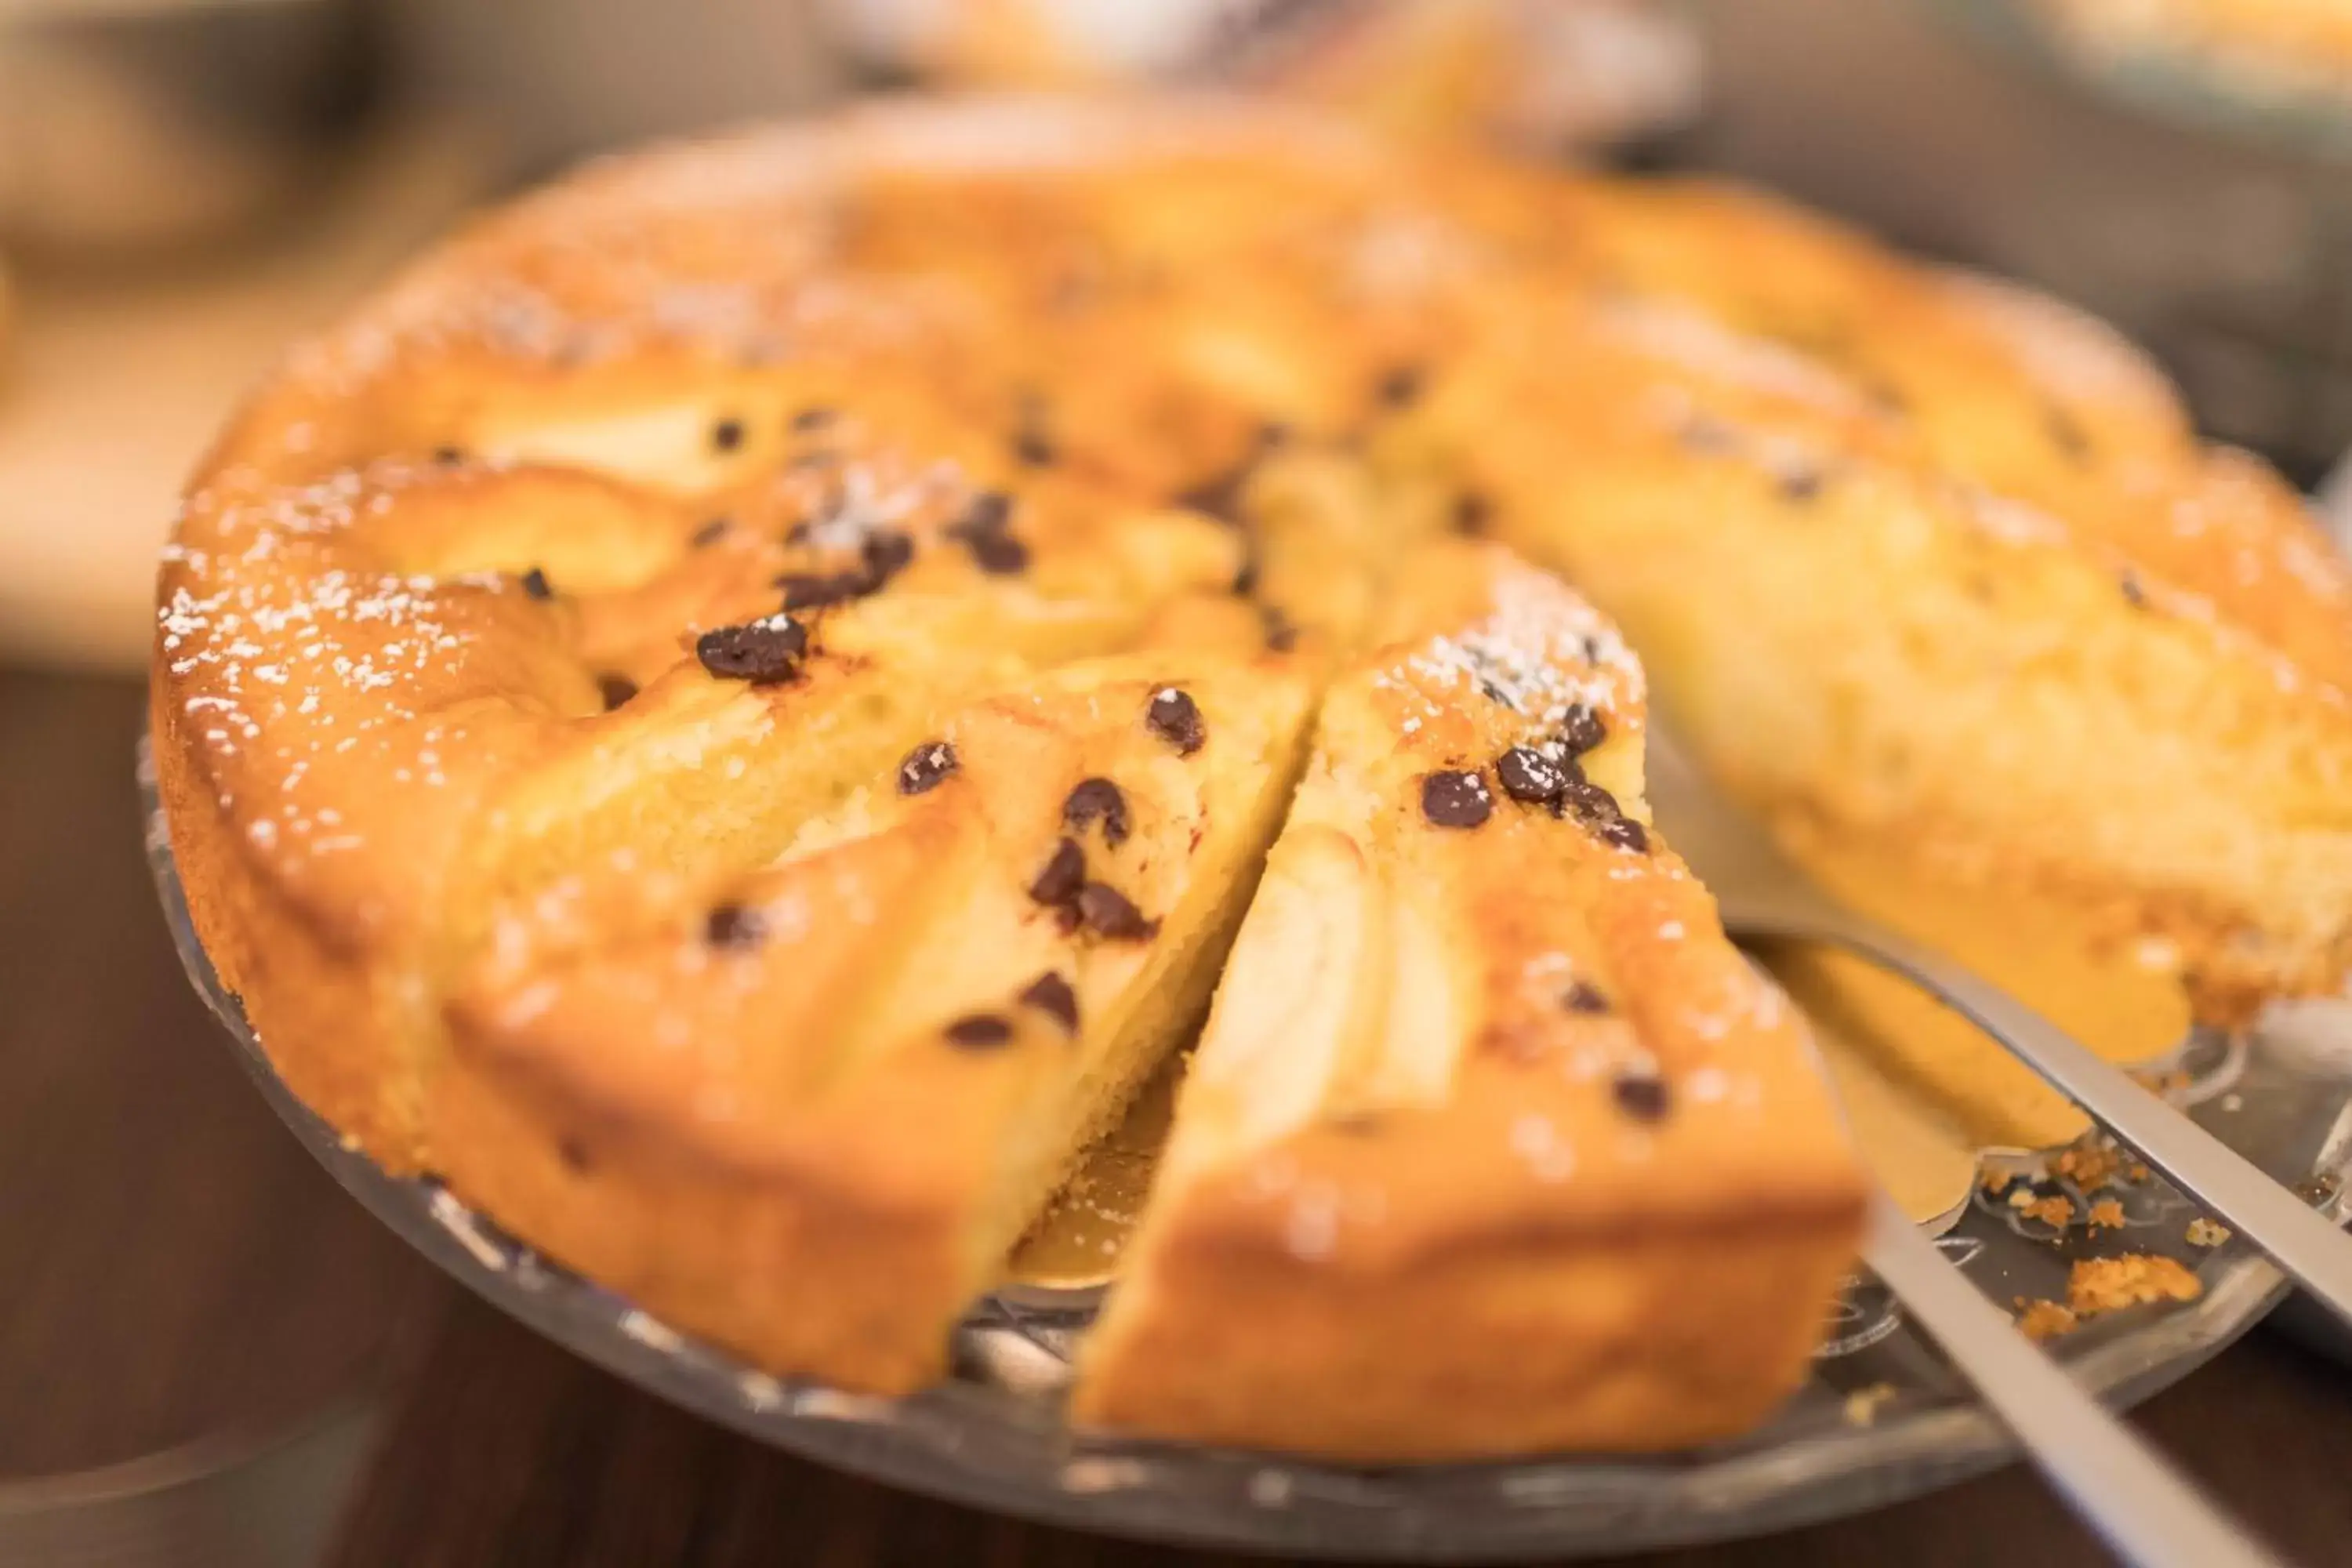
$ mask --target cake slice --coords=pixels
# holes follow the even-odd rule
[[[1164,1166],[1080,1367],[1072,1410],[1083,1422],[1200,1440],[1388,1462],[1531,1451],[1674,1448],[1745,1429],[1797,1384],[1859,1232],[1864,1184],[1799,1016],[1724,937],[1709,898],[1648,825],[1642,798],[1643,678],[1614,631],[1570,591],[1497,547],[1444,541],[1403,561],[1372,652],[1343,671],[1325,700],[1307,771],[1242,930],[1181,1095]]]
[[[872,1392],[906,1393],[944,1373],[949,1327],[982,1289],[1088,1142],[1114,1122],[1139,1085],[1196,1023],[1295,777],[1309,714],[1309,682],[1286,660],[1181,648],[1079,661],[967,710],[837,808],[805,824],[774,867],[712,889],[699,908],[658,930],[534,963],[492,961],[452,1008],[452,1048],[428,1089],[427,1120],[450,1186],[522,1237],[676,1326],[737,1351],[761,1367]]]

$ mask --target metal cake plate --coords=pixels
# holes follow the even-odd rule
[[[2152,40],[2144,46],[2103,47],[2069,37],[2062,22],[2047,11],[2041,0],[1936,0],[1939,8],[1973,32],[2044,72],[2078,81],[2109,100],[2147,116],[2305,158],[2333,163],[2352,159],[2352,96],[2327,87],[2273,80],[2201,56],[2190,48]]]
[[[845,1469],[982,1509],[1136,1538],[1289,1553],[1415,1562],[1489,1562],[1592,1555],[1756,1534],[1875,1508],[1979,1474],[2015,1457],[2004,1434],[1873,1280],[1851,1280],[1834,1311],[1810,1383],[1769,1426],[1736,1442],[1667,1457],[1575,1458],[1371,1469],[1108,1436],[1072,1429],[1058,1399],[1090,1309],[1006,1293],[982,1300],[956,1330],[951,1379],[910,1399],[884,1400],[768,1376],[688,1338],[512,1238],[432,1180],[390,1176],[306,1109],[283,1084],[193,934],[142,742],[141,768],[149,854],[167,919],[191,979],[235,1041],[237,1057],[287,1125],[344,1188],[408,1242],[491,1303],[616,1375],[745,1435]],[[2117,1405],[2148,1397],[2214,1355],[2263,1315],[2284,1293],[2279,1272],[2239,1241],[2200,1250],[2183,1237],[2196,1207],[2158,1178],[2095,1194],[2046,1175],[2036,1189],[2070,1197],[2079,1217],[2095,1194],[2124,1205],[2123,1229],[2053,1228],[1980,1189],[1939,1245],[1992,1299],[2063,1298],[2072,1261],[2102,1253],[2163,1252],[2195,1268],[2205,1289],[2193,1303],[2137,1308],[2091,1321],[2053,1346],[2077,1375]],[[2298,1068],[2257,1038],[2195,1038],[2182,1051],[2193,1115],[2265,1169],[2340,1216],[2352,1168],[2352,1087]]]

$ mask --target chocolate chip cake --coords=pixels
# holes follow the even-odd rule
[[[2000,285],[1918,268],[1763,199],[1703,185],[1577,179],[1224,104],[903,105],[599,165],[477,224],[283,363],[194,478],[161,573],[152,726],[173,847],[201,939],[289,1085],[388,1169],[430,1173],[533,1246],[767,1369],[896,1394],[944,1373],[948,1331],[1136,1088],[1210,1016],[1160,1180],[1074,1395],[1080,1417],[1146,1431],[1376,1458],[1680,1444],[1741,1427],[1793,1382],[1857,1230],[1861,1181],[1790,1009],[1741,963],[1641,803],[1644,679],[1700,757],[1796,842],[1899,857],[1925,886],[2063,908],[2132,944],[2208,1019],[2336,982],[2352,950],[2352,582],[2267,469],[2197,443],[2164,381],[2095,325]]]

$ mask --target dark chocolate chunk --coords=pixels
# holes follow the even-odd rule
[[[441,467],[456,467],[463,464],[467,459],[467,453],[463,447],[454,445],[444,445],[434,447],[431,455],[434,462]]]
[[[2090,440],[2086,431],[2069,411],[2053,404],[2047,410],[2047,427],[2053,446],[2069,459],[2080,462],[2090,454]]]
[[[793,679],[807,652],[808,640],[805,629],[788,616],[778,613],[749,623],[714,628],[698,637],[695,652],[699,662],[713,676],[763,684]]]
[[[1109,885],[1099,882],[1087,882],[1076,894],[1076,908],[1082,926],[1097,935],[1111,940],[1143,941],[1158,934],[1160,921],[1146,918],[1132,901]]]
[[[1621,815],[1603,819],[1597,824],[1596,830],[1601,837],[1610,844],[1634,853],[1646,853],[1648,847],[1647,833],[1642,824]]]
[[[704,939],[711,947],[741,948],[756,945],[764,934],[764,923],[757,910],[738,903],[727,902],[713,906],[706,916]]]
[[[959,1047],[973,1049],[990,1049],[1008,1044],[1013,1037],[1014,1030],[1010,1022],[998,1015],[977,1013],[960,1017],[947,1026],[945,1035],[950,1042]]]
[[[1484,824],[1491,815],[1493,801],[1482,774],[1475,771],[1440,771],[1425,775],[1422,783],[1422,809],[1426,819],[1435,826],[1473,829]]]
[[[1612,1005],[1606,994],[1589,982],[1580,980],[1571,983],[1561,994],[1560,1001],[1562,1007],[1571,1013],[1593,1016],[1604,1015],[1610,1012]]]
[[[1607,739],[1607,728],[1598,713],[1583,703],[1574,703],[1570,706],[1560,726],[1559,738],[1571,757],[1580,756],[1599,747]]]
[[[720,452],[732,452],[741,447],[746,433],[744,423],[739,418],[730,416],[720,419],[712,427],[710,439],[714,449]]]
[[[1069,982],[1060,973],[1048,971],[1034,981],[1019,994],[1019,1001],[1044,1013],[1056,1022],[1066,1034],[1075,1035],[1078,1032],[1079,1016],[1077,996]]]
[[[1825,484],[1824,477],[1820,470],[1808,467],[1784,472],[1779,479],[1778,491],[1785,500],[1799,504],[1809,502],[1818,497]]]
[[[796,434],[810,434],[827,426],[838,417],[838,410],[828,406],[817,405],[801,409],[793,416],[790,422],[790,429]]]
[[[619,707],[635,696],[640,689],[637,683],[625,675],[615,673],[605,673],[598,677],[599,688],[605,708],[608,711]]]
[[[1175,747],[1181,755],[1190,756],[1200,750],[1205,741],[1205,721],[1192,696],[1174,688],[1166,688],[1154,694],[1147,709],[1146,724],[1155,734]]]
[[[1008,534],[1000,532],[975,535],[967,542],[973,559],[982,572],[993,575],[1017,574],[1026,569],[1029,560],[1029,548],[1019,540]]]
[[[1628,1115],[1645,1123],[1663,1121],[1670,1107],[1670,1095],[1666,1083],[1654,1072],[1621,1072],[1612,1081],[1612,1091],[1617,1105]]]
[[[1613,795],[1582,776],[1580,771],[1570,767],[1555,810],[1571,810],[1588,819],[1603,820],[1622,814]]]
[[[2137,608],[2146,608],[2148,604],[2147,596],[2142,584],[2135,574],[2126,571],[2119,579],[2122,595],[2126,603]]]
[[[731,519],[722,516],[711,520],[699,526],[690,537],[690,542],[693,547],[703,548],[711,545],[726,535],[731,525]]]
[[[907,533],[880,529],[866,535],[860,545],[862,563],[877,590],[911,563],[915,552],[914,542]]]
[[[1266,647],[1275,652],[1288,653],[1296,647],[1299,635],[1298,628],[1280,609],[1271,605],[1261,607],[1260,614]]]
[[[1063,806],[1063,822],[1073,835],[1082,835],[1087,826],[1098,819],[1102,822],[1105,845],[1115,847],[1128,838],[1130,829],[1127,803],[1118,785],[1108,778],[1088,777],[1073,787]]]
[[[1034,427],[1027,427],[1017,433],[1013,447],[1014,456],[1024,465],[1034,468],[1049,467],[1058,460],[1059,449],[1045,433]]]
[[[1261,564],[1255,546],[1245,549],[1244,559],[1231,585],[1231,592],[1237,596],[1247,597],[1255,595],[1258,587],[1261,574]]]
[[[523,574],[520,579],[520,585],[528,595],[534,600],[546,601],[554,597],[554,591],[549,578],[541,568],[535,566]]]
[[[1083,849],[1074,838],[1061,838],[1043,868],[1039,871],[1027,889],[1034,901],[1051,907],[1069,904],[1077,898],[1086,883],[1086,868]]]
[[[1404,408],[1419,399],[1426,388],[1427,377],[1423,368],[1414,365],[1405,365],[1393,368],[1383,374],[1375,386],[1375,398],[1381,407],[1392,410]]]
[[[824,574],[785,573],[774,579],[774,585],[783,590],[782,607],[787,612],[825,607],[861,596],[871,588],[866,577],[861,573]]]
[[[973,496],[959,518],[948,525],[944,531],[950,536],[965,540],[1002,532],[1009,526],[1013,505],[1011,497],[1002,491],[983,491]]]
[[[592,1162],[584,1145],[571,1137],[559,1138],[557,1144],[558,1160],[573,1173],[584,1173],[589,1168]]]
[[[897,792],[903,796],[921,795],[933,789],[958,770],[959,760],[953,747],[946,742],[929,742],[918,746],[908,752],[898,766],[897,776]]]
[[[1568,775],[1563,766],[1531,747],[1515,746],[1503,752],[1496,763],[1497,778],[1507,795],[1515,800],[1529,804],[1545,804],[1556,799],[1566,786]]]
[[[1453,507],[1452,524],[1454,532],[1468,537],[1480,537],[1486,535],[1492,520],[1492,503],[1485,494],[1475,491],[1465,491],[1456,497]]]

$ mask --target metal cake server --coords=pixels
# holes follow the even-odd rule
[[[1731,935],[1832,942],[1918,984],[1977,1024],[2192,1194],[2222,1216],[2347,1320],[2352,1321],[2352,1242],[2249,1163],[2029,1008],[1969,971],[1835,905],[1816,889],[1664,734],[1652,731],[1647,795],[1662,832],[1716,897]],[[1874,1200],[1866,1261],[1917,1322],[1929,1331],[2082,1518],[2129,1562],[2142,1568],[2202,1568],[2276,1563],[2278,1560],[2214,1507],[2200,1489],[2037,1349],[1880,1194]]]
[[[1665,837],[1716,896],[1725,927],[1736,939],[1775,938],[1832,942],[1918,984],[1969,1019],[2262,1251],[2347,1323],[2352,1325],[2352,1240],[2288,1189],[2036,1012],[1964,967],[1831,901],[1778,851],[1765,832],[1722,795],[1673,741],[1653,728],[1647,795]]]

